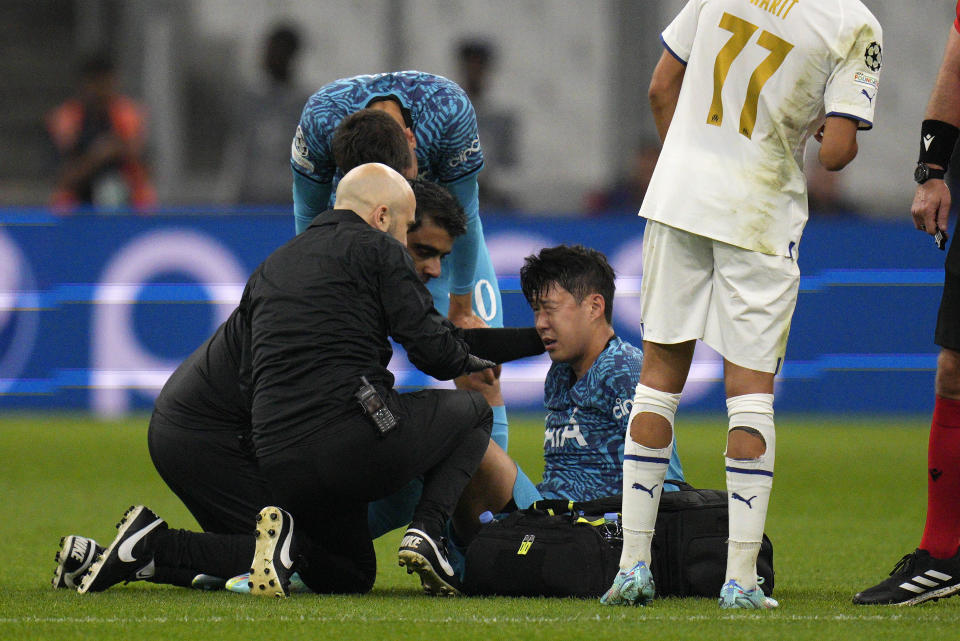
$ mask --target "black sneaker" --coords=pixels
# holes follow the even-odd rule
[[[290,577],[294,570],[294,562],[295,550],[293,517],[286,511],[278,507],[269,506],[262,509],[257,517],[255,554],[251,567],[248,585],[251,595],[285,597],[289,594]]]
[[[398,560],[401,567],[406,566],[408,574],[418,572],[424,591],[434,595],[459,595],[461,586],[457,575],[448,560],[445,542],[442,537],[432,538],[420,524],[414,523],[408,528],[402,539],[398,553]]]
[[[167,523],[144,505],[130,507],[117,525],[118,533],[116,537],[107,549],[98,555],[87,571],[82,575],[77,589],[79,593],[96,592],[102,591],[118,583],[144,579],[154,575],[154,563],[152,554],[145,554],[144,550],[153,533],[167,528]]]
[[[90,566],[96,557],[106,549],[101,546],[93,539],[77,535],[69,535],[60,539],[60,547],[55,558],[57,565],[52,582],[53,588],[63,588],[76,589],[79,582],[79,578]]]
[[[948,559],[934,559],[927,550],[918,549],[905,556],[896,564],[889,578],[875,586],[856,594],[853,598],[854,604],[867,605],[914,605],[926,601],[949,597],[960,591],[960,552]]]

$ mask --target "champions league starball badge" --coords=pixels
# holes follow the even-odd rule
[[[882,53],[881,46],[876,42],[871,42],[867,47],[865,53],[865,61],[867,68],[874,72],[880,70],[882,63]]]

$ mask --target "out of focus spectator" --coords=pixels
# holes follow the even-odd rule
[[[60,210],[68,210],[83,205],[110,208],[129,206],[143,208],[156,204],[156,194],[149,178],[144,156],[146,136],[144,110],[132,100],[117,91],[115,66],[108,56],[98,54],[85,59],[80,69],[80,85],[76,95],[51,111],[46,118],[47,131],[58,153],[57,183],[51,200],[54,207]]]
[[[234,135],[225,166],[232,199],[245,204],[277,204],[292,205],[290,159],[290,148],[303,106],[311,93],[299,86],[295,78],[295,62],[301,47],[300,34],[288,25],[280,25],[271,29],[264,42],[262,63],[263,79],[262,85],[243,91],[238,102],[233,127]]]
[[[481,38],[462,39],[457,45],[457,56],[460,74],[460,84],[470,99],[476,112],[484,159],[484,168],[479,177],[480,201],[485,208],[511,209],[515,206],[514,200],[503,186],[504,177],[508,172],[516,169],[519,163],[518,139],[520,126],[519,118],[514,110],[494,103],[488,92],[489,83],[496,64],[496,49],[491,41]]]
[[[652,140],[641,140],[634,149],[624,175],[609,187],[589,192],[585,198],[585,210],[588,215],[600,215],[629,213],[636,214],[640,208],[659,156],[660,146],[659,142]]]

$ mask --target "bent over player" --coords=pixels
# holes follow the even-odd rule
[[[623,549],[618,576],[601,601],[610,604],[647,604],[656,592],[650,569],[652,540],[662,486],[672,451],[673,423],[698,338],[722,354],[729,423],[725,463],[729,513],[728,559],[724,586],[718,586],[720,608],[770,608],[778,605],[758,587],[756,567],[774,475],[775,438],[773,403],[774,377],[782,363],[799,284],[798,246],[808,213],[802,162],[806,140],[813,134],[820,141],[819,160],[830,171],[840,170],[857,155],[856,130],[871,128],[881,62],[881,28],[860,0],[812,0],[776,2],[753,0],[690,0],[661,36],[666,49],[653,74],[649,94],[655,120],[664,145],[639,214],[648,219],[644,234],[641,303],[644,359],[632,409],[624,460]]]
[[[503,326],[502,304],[498,284],[484,240],[479,208],[477,176],[484,163],[474,108],[463,89],[447,78],[419,71],[399,71],[339,79],[321,87],[306,103],[292,145],[293,191],[296,231],[302,232],[315,216],[328,208],[331,194],[340,175],[334,155],[333,136],[340,122],[349,115],[366,108],[383,110],[403,126],[415,163],[404,175],[440,183],[454,194],[467,216],[467,232],[455,242],[453,251],[441,276],[432,280],[428,286],[437,309],[459,327]],[[498,379],[491,393],[484,393],[494,412],[493,438],[502,448],[507,449],[509,429]],[[361,162],[386,162],[379,158],[364,158]],[[457,379],[458,386],[470,385],[468,380]]]
[[[940,346],[935,381],[935,401],[928,446],[928,490],[926,522],[919,547],[898,562],[887,580],[854,595],[854,603],[865,605],[911,605],[960,593],[960,455],[960,252],[954,239],[946,256],[944,285],[935,333],[935,343]],[[951,198],[944,176],[958,136],[960,120],[960,4],[958,2],[953,27],[950,31],[943,59],[921,128],[920,156],[915,172],[917,186],[911,210],[915,227],[933,236],[941,249],[945,249],[947,227]]]

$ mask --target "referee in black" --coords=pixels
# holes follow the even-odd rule
[[[415,477],[423,475],[423,492],[400,550],[400,563],[415,571],[434,593],[457,593],[456,579],[445,557],[440,533],[488,446],[493,413],[479,393],[450,390],[427,390],[401,395],[393,391],[393,375],[386,369],[392,355],[389,336],[404,347],[413,365],[441,381],[493,365],[470,354],[468,346],[435,309],[404,245],[407,228],[414,224],[415,200],[408,182],[387,166],[373,163],[354,168],[339,183],[335,208],[317,217],[310,227],[269,256],[249,279],[244,296],[249,315],[252,393],[252,439],[258,463],[276,507],[265,507],[258,517],[258,539],[251,571],[252,593],[284,596],[291,572],[298,571],[305,584],[316,592],[367,592],[373,585],[377,564],[367,522],[367,502],[392,494]]]

